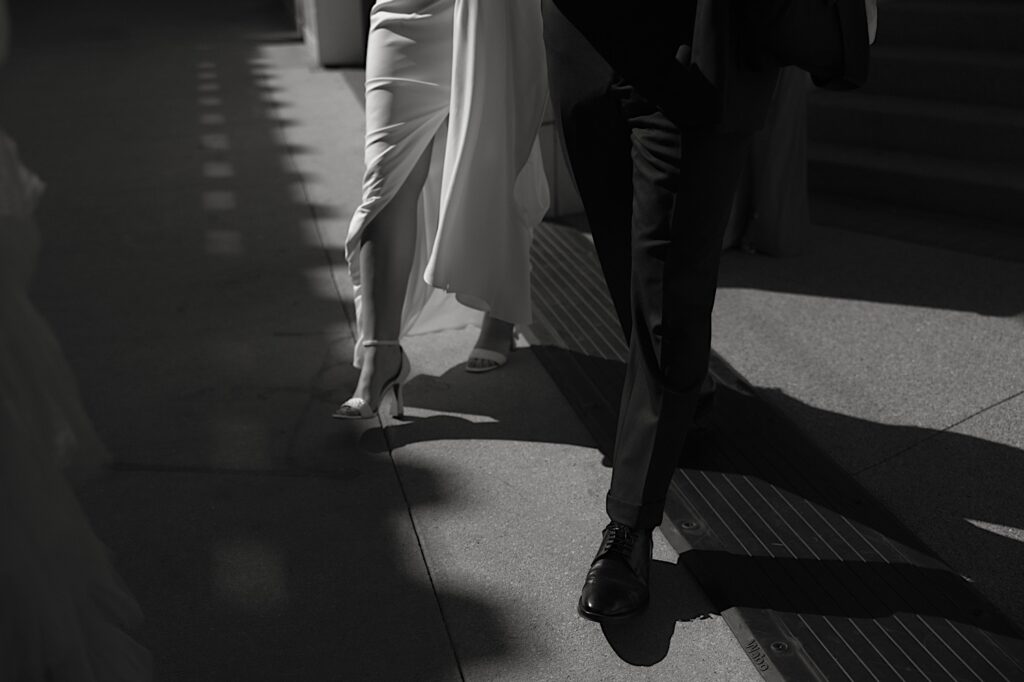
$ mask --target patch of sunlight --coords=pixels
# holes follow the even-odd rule
[[[237,207],[237,201],[234,193],[226,190],[209,190],[203,192],[202,198],[203,208],[208,211],[223,211],[232,210]]]
[[[230,230],[216,229],[218,230],[210,230],[205,233],[205,250],[207,254],[214,255],[229,255],[231,256],[240,255],[243,251],[241,234],[236,231]]]
[[[497,419],[491,416],[465,413],[460,413],[444,411],[437,411],[424,408],[405,407],[405,415],[421,418],[440,417],[454,418],[463,420],[473,424],[487,424],[498,423]]]
[[[203,163],[203,175],[207,178],[226,178],[233,177],[235,173],[233,165],[229,162],[217,161],[209,161]]]
[[[1024,542],[1024,529],[998,524],[983,521],[969,518],[964,518],[968,523],[982,530],[1013,540],[1020,542]]]
[[[197,88],[199,92],[216,92],[220,90],[220,86],[218,83],[210,82],[202,82],[198,84]]]
[[[220,106],[222,103],[222,98],[215,96],[204,96],[200,97],[198,101],[201,106],[212,107]]]
[[[221,113],[204,113],[200,115],[200,124],[208,126],[217,126],[224,125],[226,121],[225,115]]]
[[[222,601],[249,612],[264,613],[281,609],[288,606],[287,573],[283,553],[278,549],[256,540],[237,540],[214,547],[211,553],[211,586],[215,599]]]
[[[228,150],[230,146],[228,135],[224,133],[208,133],[201,135],[200,140],[203,147],[208,150],[216,150],[221,151]]]

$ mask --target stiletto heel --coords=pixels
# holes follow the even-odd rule
[[[361,398],[353,397],[341,404],[331,416],[338,419],[369,419],[377,416],[383,397],[387,395],[389,389],[393,391],[395,402],[392,414],[400,419],[404,414],[403,385],[411,371],[410,363],[404,351],[398,341],[382,340],[367,340],[363,342],[363,347],[386,346],[398,346],[401,355],[399,372],[386,382],[382,387],[375,406],[371,405],[368,401]]]
[[[404,396],[403,398],[404,388],[402,383],[395,383],[393,386],[394,398],[395,402],[393,408],[393,416],[400,419],[404,418]]]

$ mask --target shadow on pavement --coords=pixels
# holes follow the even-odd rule
[[[332,275],[341,253],[324,241],[325,223],[342,219],[353,207],[319,203],[305,191],[310,177],[294,161],[316,149],[292,139],[296,129],[310,128],[309,111],[283,114],[296,104],[308,105],[308,60],[276,0],[246,0],[140,3],[106,0],[99,3],[15,3],[15,54],[3,76],[0,117],[22,144],[27,161],[49,183],[39,219],[46,234],[34,291],[76,370],[89,411],[118,464],[115,472],[81,490],[85,506],[147,618],[140,639],[153,653],[159,679],[458,679],[458,667],[390,459],[327,416],[350,381],[351,304]],[[500,658],[509,652],[502,612],[473,594],[445,594],[494,643],[483,656]],[[440,496],[430,470],[413,471],[429,504],[451,504],[453,495]],[[343,182],[337,162],[324,171],[330,182]],[[326,135],[345,122],[330,119],[314,134]]]
[[[544,443],[557,443],[592,448],[594,443],[579,429],[568,429],[565,424],[553,416],[549,417],[537,405],[525,406],[531,399],[530,387],[533,377],[522,376],[525,363],[517,362],[518,357],[533,350],[519,349],[514,353],[507,366],[498,371],[481,374],[466,373],[463,363],[453,367],[440,376],[418,375],[407,384],[407,399],[406,418],[388,426],[387,442],[393,451],[412,443],[439,440],[505,440]],[[425,410],[442,414],[421,414]],[[366,438],[376,437],[368,432]]]
[[[646,611],[632,620],[617,624],[602,624],[601,629],[607,641],[620,659],[632,665],[647,667],[655,665],[664,659],[669,651],[676,623],[706,618],[715,613],[704,593],[684,566],[655,560],[651,566],[650,580],[651,600]]]
[[[831,432],[866,442],[886,442],[894,430],[917,444],[906,452],[854,474],[919,540],[961,573],[969,576],[987,597],[1016,622],[1018,629],[1024,629],[1024,588],[1019,579],[1019,569],[1024,563],[1024,506],[1020,501],[1020,482],[1024,480],[1024,450],[965,434],[912,427],[885,425],[818,409],[777,391],[760,389],[759,393],[797,425],[814,423]]]

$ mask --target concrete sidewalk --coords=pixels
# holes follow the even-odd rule
[[[714,348],[819,447],[956,571],[967,577],[993,604],[1024,630],[1024,588],[1019,577],[1024,561],[1024,509],[1019,486],[1024,477],[1024,235],[979,233],[979,241],[990,240],[988,257],[821,226],[804,256],[777,260],[732,251],[724,257],[714,319]]]
[[[575,599],[601,531],[607,472],[590,438],[529,350],[518,351],[504,371],[473,377],[460,369],[475,334],[470,330],[413,338],[407,344],[418,373],[408,387],[409,419],[401,422],[338,423],[327,416],[353,383],[351,290],[341,250],[347,222],[358,201],[362,166],[361,72],[315,70],[274,3],[251,0],[130,4],[111,0],[84,8],[73,2],[15,8],[16,53],[0,77],[0,120],[49,187],[39,215],[45,238],[34,292],[77,372],[85,401],[118,465],[111,475],[82,491],[85,506],[147,617],[140,639],[154,654],[159,680],[756,679],[756,670],[664,541],[657,541],[651,612],[633,624],[603,629],[575,616]]]

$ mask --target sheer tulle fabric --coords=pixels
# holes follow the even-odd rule
[[[27,290],[38,246],[38,236],[31,214],[42,184],[20,165],[14,144],[0,131],[0,679],[82,682],[145,680],[150,678],[149,654],[124,632],[141,621],[140,609],[114,572],[105,549],[93,533],[70,487],[68,476],[84,478],[96,472],[107,458],[79,401],[76,383],[50,330],[28,299]]]
[[[530,322],[529,249],[533,228],[543,217],[549,200],[537,139],[547,93],[539,0],[500,2],[481,0],[379,0],[372,10],[366,74],[366,142],[363,199],[351,222],[345,249],[354,285],[359,334],[355,362],[360,365],[362,353],[362,295],[359,264],[360,239],[367,225],[396,194],[427,147],[432,147],[431,167],[421,196],[416,225],[409,225],[409,239],[415,239],[415,253],[402,318],[402,336],[478,323],[482,309],[513,323]]]

